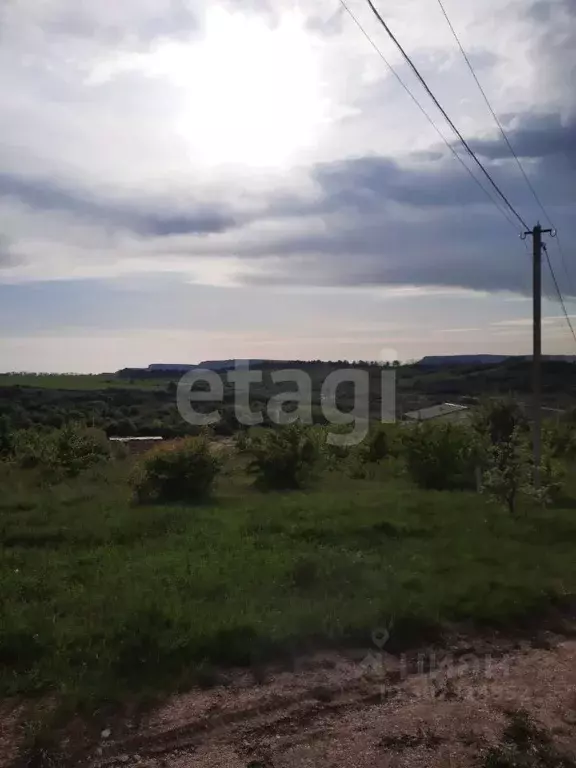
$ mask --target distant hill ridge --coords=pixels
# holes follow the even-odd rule
[[[232,369],[237,366],[264,367],[274,367],[282,365],[308,364],[304,361],[297,361],[262,359],[228,359],[224,360],[209,360],[196,364],[154,363],[145,368],[127,368],[117,372],[120,377],[133,376],[145,376],[160,377],[164,374],[182,374],[192,370],[205,369],[222,372]],[[434,368],[438,367],[486,365],[500,365],[507,362],[520,361],[529,361],[531,356],[496,355],[488,354],[462,355],[426,356],[414,364],[420,367]],[[542,360],[548,361],[572,363],[576,362],[576,356],[562,355],[543,355]]]
[[[508,355],[459,355],[437,356],[426,356],[419,361],[417,365],[425,367],[435,367],[461,365],[487,365],[492,364],[497,365],[509,361],[531,360],[531,355],[518,356]],[[568,362],[572,363],[576,362],[576,356],[566,355],[543,355],[542,359],[546,361]]]
[[[284,362],[282,361],[271,361],[260,359],[230,359],[226,360],[218,360],[206,361],[196,364],[170,364],[164,363],[150,364],[146,370],[153,372],[164,371],[177,371],[184,372],[196,369],[224,370],[232,368],[238,365],[260,365],[270,362]]]

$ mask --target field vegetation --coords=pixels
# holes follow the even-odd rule
[[[71,422],[82,422],[116,436],[136,436],[155,435],[172,438],[196,435],[197,429],[183,421],[176,406],[177,374],[171,377],[162,372],[140,372],[129,369],[115,373],[94,375],[28,374],[0,374],[0,415],[6,415],[16,429],[34,426],[50,428],[59,427]],[[454,368],[424,368],[418,365],[395,366],[398,415],[444,401],[475,405],[483,398],[511,396],[529,412],[530,364],[525,361],[512,360],[498,365],[458,366]],[[544,414],[554,421],[558,410],[572,410],[576,401],[576,364],[546,361],[543,366],[544,405],[551,409]],[[330,372],[351,365],[342,361],[332,362],[311,361],[279,364],[281,368],[297,368],[309,374],[312,382],[312,411],[315,424],[325,424],[321,406],[321,386]],[[224,374],[224,397],[221,403],[200,402],[195,408],[212,411],[216,408],[222,413],[216,429],[221,436],[231,436],[240,429],[234,410],[234,392]],[[275,384],[270,376],[278,366],[264,366],[262,383],[251,386],[250,404],[253,411],[263,411],[263,426],[271,424],[265,409],[272,395],[290,390],[290,384]],[[362,361],[354,366],[368,371],[370,379],[370,414],[373,419],[380,418],[381,375],[383,366]],[[344,410],[352,406],[352,392],[343,385],[337,393],[338,407]]]
[[[388,650],[392,651],[437,637],[451,624],[509,627],[562,605],[576,590],[576,561],[572,553],[576,529],[572,426],[568,423],[547,432],[547,450],[555,475],[537,493],[533,485],[528,432],[510,421],[514,407],[503,402],[478,421],[481,427],[374,425],[368,440],[360,446],[336,451],[326,445],[326,428],[294,426],[254,431],[222,447],[208,434],[157,448],[135,460],[106,451],[102,433],[74,424],[52,431],[3,429],[0,512],[2,603],[0,621],[0,689],[5,696],[50,693],[86,705],[180,688],[211,678],[228,665],[255,665],[312,648],[350,643],[369,644],[373,629],[393,625]],[[513,487],[514,505],[507,502]]]

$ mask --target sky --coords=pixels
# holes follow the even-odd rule
[[[163,362],[189,363],[222,358],[413,360],[424,355],[469,353],[528,354],[531,342],[531,244],[472,180],[450,149],[465,159],[447,126],[363,0],[347,0],[351,11],[447,140],[447,146],[338,0],[69,0],[4,0],[0,7],[0,328],[0,370],[99,372]],[[576,328],[576,0],[444,0],[445,7],[488,97],[560,237],[548,240],[550,259]],[[374,0],[378,8],[470,145],[526,222],[548,226],[477,89],[436,0]],[[575,355],[576,345],[545,273],[544,352]]]

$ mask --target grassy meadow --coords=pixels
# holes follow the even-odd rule
[[[367,479],[353,479],[340,472],[324,472],[308,490],[263,493],[254,488],[235,456],[230,456],[219,478],[211,500],[197,505],[134,505],[127,482],[131,461],[123,460],[96,466],[77,477],[48,486],[34,471],[0,465],[1,614],[0,621],[0,688],[3,695],[34,695],[49,691],[85,702],[183,688],[228,665],[253,665],[306,649],[352,642],[370,646],[372,630],[393,623],[388,649],[424,642],[449,623],[507,626],[550,607],[552,602],[576,591],[576,487],[566,489],[561,502],[548,509],[533,507],[514,518],[474,492],[417,490],[392,461],[373,466]]]

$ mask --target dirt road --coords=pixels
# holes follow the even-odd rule
[[[434,650],[411,657],[391,657],[375,648],[342,654],[326,654],[298,661],[294,670],[269,672],[267,678],[256,683],[253,675],[239,674],[222,686],[175,697],[136,725],[110,723],[98,745],[82,764],[95,768],[119,766],[147,768],[349,768],[437,768],[477,766],[576,766],[576,640],[552,635],[538,647],[519,644],[455,644],[450,655]],[[529,719],[514,714],[525,709]]]

